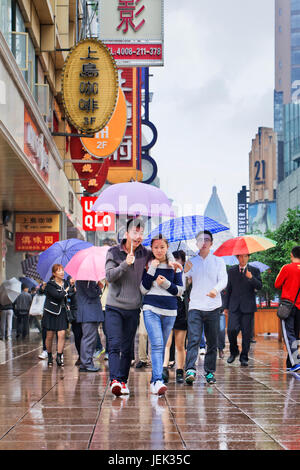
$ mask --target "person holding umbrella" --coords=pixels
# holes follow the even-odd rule
[[[219,313],[222,303],[221,296],[221,292],[226,286],[228,280],[225,262],[221,259],[214,256],[210,251],[213,244],[213,237],[211,231],[206,230],[199,232],[196,238],[199,254],[185,264],[184,272],[192,279],[192,288],[190,298],[188,317],[188,339],[186,361],[186,376],[185,380],[187,384],[192,385],[196,377],[196,362],[203,329],[205,334],[207,345],[207,350],[205,355],[204,364],[205,376],[207,383],[212,384],[216,382],[214,374],[216,369],[217,350],[219,325]]]
[[[69,288],[69,284],[64,279],[64,267],[60,264],[54,264],[52,267],[52,274],[51,278],[47,283],[44,292],[46,296],[44,307],[44,312],[42,320],[42,326],[47,330],[46,343],[48,358],[48,365],[53,366],[52,345],[55,332],[57,332],[57,351],[56,362],[59,367],[64,365],[62,357],[65,343],[65,333],[68,327],[67,310],[66,304]]]
[[[250,344],[252,336],[254,311],[256,311],[256,291],[262,289],[262,282],[259,269],[249,265],[249,254],[236,255],[240,264],[231,267],[228,272],[228,283],[224,303],[224,311],[225,315],[229,314],[228,319],[228,324],[227,333],[230,344],[230,355],[226,362],[231,364],[239,354],[239,350],[237,342],[237,337],[240,331],[242,332],[242,350],[240,354],[240,362],[243,367],[248,366],[248,353],[250,348]]]
[[[105,328],[108,339],[109,347],[109,365],[111,385],[111,392],[117,396],[129,394],[129,389],[127,384],[131,362],[131,352],[134,339],[137,328],[139,315],[142,302],[142,296],[140,288],[144,269],[153,253],[142,245],[144,230],[144,223],[140,218],[128,220],[126,230],[125,237],[119,246],[112,247],[108,250],[106,260],[106,280],[108,283],[108,290],[105,314]],[[168,264],[173,263],[173,267],[179,267],[179,263],[174,263],[174,257],[168,253]]]
[[[295,246],[291,251],[291,263],[283,266],[278,275],[275,281],[275,289],[282,289],[282,298],[290,301],[293,306],[289,316],[285,320],[281,320],[283,335],[287,350],[288,353],[286,363],[287,370],[294,372],[300,370],[300,360],[298,354],[298,344],[300,329],[300,246]]]

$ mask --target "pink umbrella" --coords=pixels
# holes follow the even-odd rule
[[[105,189],[95,202],[92,208],[93,211],[104,212],[111,212],[116,214],[151,216],[161,216],[174,217],[175,215],[170,201],[164,192],[160,189],[154,186],[148,184],[137,182],[130,182],[126,183],[122,183],[114,184]]]
[[[76,253],[65,267],[65,271],[76,280],[90,280],[97,281],[105,279],[105,266],[106,256],[109,246],[96,247],[92,246],[92,247],[82,250]]]

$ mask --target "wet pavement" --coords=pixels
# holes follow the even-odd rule
[[[199,360],[196,383],[192,386],[175,384],[175,369],[171,369],[167,393],[164,398],[150,395],[149,388],[151,369],[131,369],[129,387],[131,392],[129,397],[116,398],[110,393],[107,365],[103,358],[99,361],[101,369],[99,373],[80,373],[74,364],[77,358],[73,340],[67,340],[64,356],[65,366],[61,370],[55,364],[50,370],[46,362],[37,358],[42,349],[40,335],[32,332],[30,339],[24,342],[10,341],[0,341],[0,450],[58,450],[62,449],[149,450],[300,450],[300,375],[285,372],[285,362],[286,352],[274,336],[257,336],[257,343],[252,345],[248,368],[241,368],[237,359],[231,366],[227,364],[228,344],[226,348],[225,359],[217,359],[216,385],[207,385],[203,375],[203,359]]]

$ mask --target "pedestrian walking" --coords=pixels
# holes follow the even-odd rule
[[[104,318],[100,298],[102,285],[100,281],[98,283],[94,281],[77,281],[76,284],[77,309],[76,316],[76,321],[81,324],[82,332],[82,336],[80,346],[80,362],[81,362],[79,370],[81,372],[97,372],[101,369],[93,364],[93,355],[96,348],[98,329],[100,322],[104,322]]]
[[[105,319],[105,329],[108,340],[109,348],[109,363],[111,392],[117,396],[129,394],[129,389],[127,384],[131,362],[134,338],[136,333],[140,311],[142,303],[142,296],[140,290],[140,285],[142,278],[144,269],[151,256],[151,251],[141,245],[144,233],[144,222],[139,218],[127,221],[125,237],[118,246],[111,247],[107,254],[106,263],[106,280],[108,283],[108,290],[106,302]],[[175,261],[172,255],[168,254],[168,263]]]
[[[5,305],[0,305],[1,316],[0,331],[0,340],[9,339],[7,340],[11,339],[12,333],[12,326],[14,310],[13,309],[13,305],[14,304],[10,303]]]
[[[259,269],[248,264],[249,260],[249,254],[237,255],[239,264],[231,267],[228,272],[228,282],[224,304],[224,313],[228,315],[228,320],[227,333],[230,345],[230,355],[227,360],[230,365],[239,355],[240,364],[244,367],[248,366],[248,356],[253,328],[253,319],[256,308],[256,292],[262,288],[262,282]],[[242,348],[240,354],[237,342],[237,336],[241,330],[242,336]]]
[[[48,359],[48,355],[47,348],[46,344],[47,330],[43,325],[43,321],[41,319],[41,325],[42,341],[42,345],[43,349],[41,353],[40,353],[38,357],[43,360],[44,360]],[[37,295],[44,296],[45,294],[45,290],[47,283],[44,282],[40,284],[37,289]],[[41,311],[41,318],[43,314],[43,311]]]
[[[17,320],[16,325],[16,338],[22,337],[22,339],[29,335],[29,312],[32,301],[32,296],[29,294],[27,285],[22,284],[21,290],[22,290],[21,294],[17,298],[14,304],[14,309]]]
[[[205,376],[207,383],[211,384],[216,382],[215,376],[219,325],[219,311],[222,304],[221,295],[221,291],[226,287],[228,278],[224,260],[213,255],[210,251],[213,244],[213,237],[211,231],[206,230],[199,232],[196,238],[196,242],[199,249],[199,254],[186,263],[184,270],[192,280],[192,285],[188,316],[188,339],[186,361],[185,368],[186,372],[186,376],[185,380],[187,384],[192,385],[196,377],[196,362],[198,355],[198,351],[204,328],[207,348],[204,359],[204,366]]]
[[[224,304],[226,296],[226,292],[224,289],[221,293],[222,305],[220,309],[219,316],[219,327],[218,342],[218,346],[219,358],[222,359],[224,358],[225,341],[226,335],[225,331],[226,327],[226,320],[224,312]]]
[[[65,341],[65,332],[68,328],[67,309],[66,305],[69,288],[69,284],[64,279],[64,267],[60,264],[54,264],[52,268],[52,274],[51,278],[46,285],[44,292],[46,296],[42,321],[42,325],[47,331],[46,340],[46,344],[48,356],[48,367],[53,365],[52,345],[53,343],[54,334],[57,333],[57,347],[56,362],[59,367],[63,366],[63,353]]]
[[[69,316],[69,322],[71,323],[71,327],[74,337],[75,348],[77,349],[78,357],[75,363],[76,367],[81,365],[80,356],[80,350],[82,335],[82,328],[81,323],[77,323],[77,310],[78,306],[77,301],[77,292],[75,282],[75,280],[69,275],[68,280],[70,287],[68,294],[68,305],[70,313]]]
[[[285,320],[281,320],[283,336],[288,353],[286,363],[287,370],[294,372],[300,370],[300,359],[298,355],[298,344],[300,329],[300,250],[300,246],[294,246],[291,252],[291,263],[283,266],[275,281],[275,289],[282,289],[281,299],[287,300],[294,304],[289,315]]]
[[[144,296],[143,305],[144,322],[148,335],[151,346],[152,375],[150,385],[150,390],[152,394],[162,395],[168,390],[163,381],[163,367],[165,347],[173,327],[177,313],[177,296],[183,295],[182,274],[180,269],[175,270],[167,264],[168,241],[160,235],[156,238],[152,239],[151,244],[153,259],[149,262],[148,269],[144,270],[141,286],[141,291]]]

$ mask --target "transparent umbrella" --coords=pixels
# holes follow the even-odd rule
[[[14,302],[20,294],[21,292],[21,282],[17,279],[13,277],[9,280],[4,281],[1,285],[0,288],[0,304],[2,305],[6,305]]]

